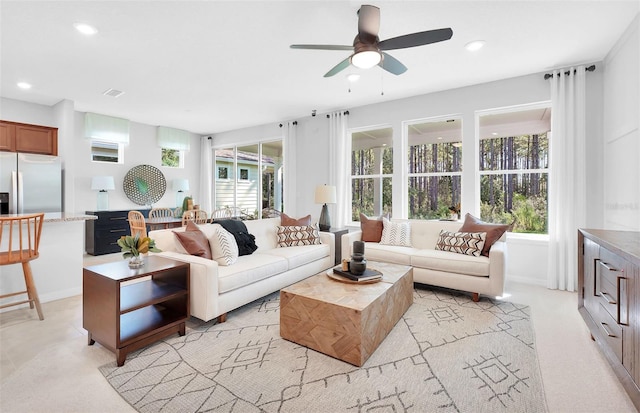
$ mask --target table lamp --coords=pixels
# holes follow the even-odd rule
[[[337,196],[336,195],[336,187],[328,185],[321,185],[316,187],[315,192],[315,203],[322,203],[323,205],[319,221],[319,229],[322,231],[329,231],[331,226],[329,214],[327,204],[335,204]]]
[[[115,185],[113,176],[96,176],[92,178],[91,187],[92,190],[97,190],[97,210],[108,210],[108,190],[115,190]]]
[[[189,183],[188,179],[182,178],[178,178],[173,180],[173,189],[177,191],[176,196],[176,207],[181,207],[185,196],[185,191],[189,191]]]

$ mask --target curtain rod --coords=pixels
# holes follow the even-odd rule
[[[586,71],[590,72],[595,71],[596,67],[595,65],[591,65],[591,66],[585,68],[585,72]],[[551,74],[548,73],[544,75],[544,79],[546,80],[553,77],[555,75]],[[565,75],[569,75],[570,74],[570,70],[564,72]],[[576,73],[577,69],[574,69],[574,74]]]
[[[350,114],[348,110],[346,111],[345,112],[344,110],[343,115],[348,115]],[[326,118],[330,118],[330,115],[328,114],[327,113]]]
[[[293,121],[292,123],[293,125],[297,125],[297,121]],[[281,127],[282,129],[283,125],[281,122],[279,125],[280,129]]]

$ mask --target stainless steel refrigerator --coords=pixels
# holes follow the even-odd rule
[[[54,156],[7,152],[0,152],[0,199],[2,203],[2,213],[9,213],[62,212],[62,167],[60,158]]]

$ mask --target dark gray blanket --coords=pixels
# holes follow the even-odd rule
[[[220,224],[224,229],[231,233],[234,237],[238,246],[240,256],[252,254],[258,248],[255,242],[255,236],[249,233],[244,223],[241,220],[228,219],[224,220],[214,220],[214,223]]]

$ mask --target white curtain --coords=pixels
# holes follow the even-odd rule
[[[554,71],[551,83],[552,117],[551,128],[552,135],[549,145],[550,168],[549,181],[549,237],[548,288],[572,291],[577,290],[577,229],[585,226],[586,216],[585,144],[585,66],[571,67],[568,75],[561,71]]]
[[[201,137],[200,184],[199,196],[197,200],[201,209],[210,213],[213,211],[213,206],[212,202],[213,196],[213,181],[212,138],[205,136]]]
[[[329,173],[329,184],[336,186],[336,197],[337,201],[334,211],[330,212],[332,219],[331,227],[342,228],[351,221],[350,216],[351,211],[350,188],[350,172],[351,152],[350,143],[347,135],[348,115],[341,111],[329,114],[330,125],[329,130],[329,154],[330,158]]]
[[[297,155],[296,150],[296,126],[297,122],[291,121],[283,123],[283,142],[284,164],[284,208],[284,212],[295,215],[297,214],[296,207],[297,185],[296,180],[296,159]]]

